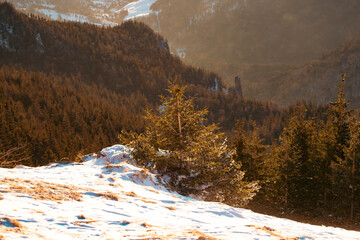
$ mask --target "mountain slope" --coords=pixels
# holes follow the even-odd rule
[[[143,24],[130,21],[116,27],[104,28],[93,25],[70,22],[65,23],[38,18],[31,18],[16,11],[9,4],[0,4],[0,26],[3,44],[0,45],[0,65],[4,64],[23,68],[31,71],[54,72],[58,74],[79,75],[84,82],[104,86],[116,92],[126,94],[136,91],[141,91],[148,95],[157,97],[168,83],[169,78],[174,79],[176,75],[186,83],[198,84],[209,87],[215,86],[215,78],[219,78],[213,73],[209,73],[183,64],[181,60],[171,55],[165,39]]]
[[[360,109],[360,39],[356,39],[348,42],[325,54],[320,58],[303,65],[295,66],[267,65],[249,67],[243,74],[243,81],[249,83],[244,91],[249,95],[253,96],[258,99],[269,99],[283,106],[286,106],[301,100],[306,99],[316,104],[325,104],[336,100],[338,90],[337,87],[340,81],[340,75],[344,73],[347,75],[345,82],[345,98],[350,101],[350,107]]]
[[[144,21],[157,30],[169,40],[171,49],[174,53],[179,49],[183,49],[186,54],[185,60],[190,63],[206,67],[211,69],[217,65],[248,63],[264,64],[273,63],[302,63],[319,57],[324,52],[360,34],[360,29],[357,23],[360,19],[357,13],[360,8],[359,2],[355,0],[347,0],[340,3],[335,0],[308,0],[304,1],[288,0],[254,0],[250,1],[244,0],[201,0],[197,1],[171,0],[159,0],[151,6],[154,11],[158,10],[159,14],[151,14]],[[218,72],[223,75],[224,70]]]
[[[99,158],[94,154],[85,157],[86,161],[80,164],[54,164],[40,168],[19,167],[12,169],[0,169],[1,176],[0,181],[1,205],[7,208],[1,208],[0,221],[1,234],[6,239],[21,239],[25,238],[38,239],[148,239],[270,239],[286,238],[309,239],[360,239],[359,232],[345,230],[338,228],[310,225],[279,218],[258,214],[248,210],[233,207],[213,202],[205,202],[182,196],[174,192],[170,192],[160,184],[155,175],[133,165],[129,156],[129,151],[125,146],[116,145],[103,150],[98,154]]]

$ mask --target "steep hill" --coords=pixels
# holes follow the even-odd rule
[[[174,79],[176,75],[186,83],[199,84],[205,87],[215,87],[215,78],[221,79],[213,73],[209,73],[183,64],[180,59],[171,55],[166,40],[142,23],[129,21],[119,26],[106,28],[93,25],[70,22],[65,23],[38,18],[30,18],[23,14],[16,12],[14,8],[7,4],[0,4],[0,27],[1,31],[0,56],[0,65],[5,64],[22,68],[33,71],[54,72],[58,74],[79,75],[84,82],[89,83],[102,84],[106,87],[118,93],[127,94],[134,92],[141,92],[148,96],[157,97],[163,90],[167,84],[169,79]]]
[[[255,213],[249,210],[232,207],[214,202],[206,202],[183,196],[166,189],[156,175],[134,165],[129,157],[129,150],[124,146],[116,145],[102,150],[98,157],[94,154],[87,155],[84,162],[79,164],[54,164],[38,168],[20,167],[12,169],[6,169],[0,168],[0,178],[0,202],[2,207],[0,215],[0,237],[7,239],[123,239],[189,239],[193,240],[208,239],[338,239],[360,240],[360,233],[339,228],[312,225]]]

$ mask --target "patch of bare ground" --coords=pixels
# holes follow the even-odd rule
[[[59,201],[70,201],[72,200],[81,201],[82,195],[78,192],[81,189],[72,185],[66,185],[50,183],[42,181],[32,180],[25,180],[8,178],[0,179],[0,185],[4,185],[8,186],[8,192],[14,192],[28,195],[38,200]]]
[[[166,208],[173,211],[177,209],[176,208],[171,206],[169,206]]]
[[[118,201],[122,199],[121,197],[120,197],[115,193],[108,191],[106,192],[101,192],[103,193],[98,192],[94,193],[98,196],[106,198],[106,199],[111,200]]]
[[[0,192],[0,200],[3,200],[4,198],[2,194]]]

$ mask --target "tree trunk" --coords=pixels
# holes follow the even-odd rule
[[[284,202],[284,206],[285,210],[287,210],[288,204],[288,180],[286,175],[285,178],[285,191]]]
[[[184,167],[183,164],[184,164],[183,157],[183,150],[181,149],[183,146],[182,137],[182,133],[181,116],[179,106],[179,99],[177,96],[177,108],[178,122],[179,134],[180,150],[180,158],[182,167]]]

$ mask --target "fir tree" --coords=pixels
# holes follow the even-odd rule
[[[245,204],[254,196],[259,186],[254,182],[246,182],[242,181],[245,173],[240,170],[241,164],[233,160],[233,152],[227,147],[226,142],[222,133],[218,133],[219,128],[214,124],[206,126],[205,121],[206,110],[194,110],[193,99],[186,99],[184,93],[186,88],[175,83],[171,85],[168,90],[170,97],[161,97],[162,104],[159,109],[159,114],[155,114],[147,110],[145,117],[148,123],[144,133],[138,135],[133,133],[128,134],[124,133],[119,137],[131,147],[133,147],[132,155],[136,162],[140,164],[170,177],[169,185],[183,194],[192,194],[201,195],[204,199],[221,201],[230,204],[238,206]]]
[[[312,120],[306,120],[305,117],[306,110],[304,106],[295,109],[293,114],[283,132],[280,140],[280,144],[273,153],[273,156],[271,160],[273,167],[272,171],[275,175],[274,184],[275,185],[271,187],[279,190],[277,194],[275,189],[275,195],[283,195],[284,208],[297,206],[304,207],[306,204],[310,206],[316,203],[316,190],[314,188],[318,183],[316,180],[317,171],[319,163],[314,156],[315,151],[313,149],[314,145],[315,125]]]
[[[347,182],[349,186],[349,190],[351,191],[350,196],[350,217],[353,221],[355,213],[355,208],[359,206],[359,202],[360,198],[359,194],[360,184],[360,121],[355,121],[352,125],[350,129],[350,135],[349,146],[345,150],[346,161],[344,162],[343,167],[347,176]]]
[[[328,191],[330,194],[331,204],[330,206],[335,213],[339,213],[343,210],[343,206],[347,204],[349,186],[347,183],[347,175],[345,170],[344,172],[344,166],[346,162],[346,154],[345,150],[349,147],[350,132],[352,121],[352,111],[348,109],[348,103],[345,98],[344,91],[345,76],[343,73],[339,86],[339,91],[337,99],[337,102],[330,103],[330,108],[328,114],[328,121],[326,127],[326,137],[324,143],[326,147],[325,152],[326,152],[325,157],[326,166],[330,166],[332,182],[331,183],[331,187]]]

